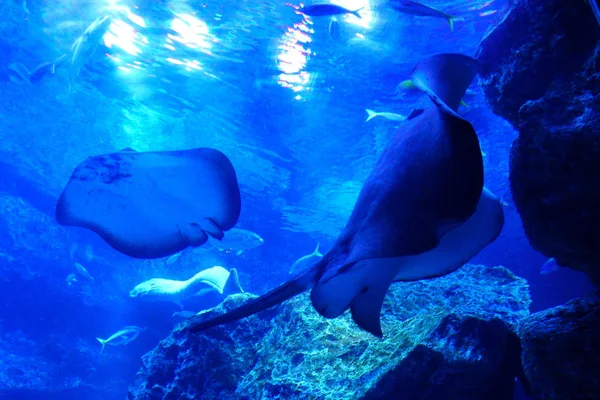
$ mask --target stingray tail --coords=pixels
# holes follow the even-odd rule
[[[314,287],[320,275],[320,269],[316,268],[312,268],[301,275],[294,279],[283,284],[275,289],[260,297],[252,300],[241,306],[226,313],[207,320],[196,323],[192,322],[187,329],[192,333],[203,331],[212,327],[230,323],[255,314],[268,309],[300,294]]]

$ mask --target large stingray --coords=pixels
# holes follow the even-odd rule
[[[218,239],[223,238],[223,232],[232,228],[238,220],[241,205],[239,188],[235,171],[229,159],[220,151],[209,148],[197,148],[188,150],[156,152],[138,152],[128,149],[115,153],[90,157],[76,168],[58,201],[56,209],[56,219],[59,224],[87,228],[99,234],[107,243],[124,254],[138,258],[160,258],[179,252],[189,246],[199,246],[208,240],[209,235]]]
[[[413,69],[412,80],[416,87],[427,93],[433,102],[432,107],[423,111],[414,112],[391,139],[364,185],[347,224],[332,248],[314,267],[263,296],[223,315],[190,326],[190,331],[198,331],[239,319],[263,310],[310,289],[313,306],[324,317],[335,318],[350,307],[355,322],[362,328],[378,336],[382,335],[379,319],[383,299],[392,281],[424,279],[445,274],[457,269],[498,236],[503,224],[503,212],[498,200],[487,191],[481,196],[483,189],[483,164],[478,138],[471,124],[455,113],[462,97],[477,72],[478,65],[472,58],[458,54],[440,54],[424,60]]]

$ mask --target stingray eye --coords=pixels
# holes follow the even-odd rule
[[[370,287],[366,286],[362,288],[361,292],[362,294],[366,293],[369,289],[369,288]]]

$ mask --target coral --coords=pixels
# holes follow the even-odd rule
[[[527,316],[530,301],[527,283],[502,267],[489,268],[469,264],[453,274],[437,279],[392,285],[382,312],[383,340],[378,339],[356,327],[347,313],[336,319],[325,319],[314,311],[306,294],[265,312],[225,326],[215,327],[201,334],[188,335],[183,323],[154,350],[144,357],[143,366],[130,388],[129,399],[259,399],[367,399],[390,398],[402,393],[405,398],[436,399],[442,395],[447,399],[511,399],[515,376],[519,374],[520,345],[510,326]],[[204,318],[238,306],[254,296],[249,294],[232,295],[217,308],[195,318]]]

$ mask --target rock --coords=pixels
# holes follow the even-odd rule
[[[596,295],[588,298],[573,300],[564,305],[533,314],[519,323],[518,332],[521,338],[523,351],[522,358],[524,371],[536,400],[557,399],[587,400],[600,398],[600,325],[600,297]]]
[[[267,311],[228,325],[213,328],[201,334],[188,335],[183,323],[153,351],[144,356],[142,369],[130,387],[129,400],[170,399],[247,399],[270,398],[300,399],[379,399],[403,397],[409,399],[512,399],[514,380],[520,370],[520,344],[510,327],[528,315],[530,300],[527,283],[502,267],[489,268],[469,264],[453,274],[433,280],[394,284],[387,296],[382,313],[383,339],[378,339],[356,327],[347,313],[337,319],[329,320],[318,315],[305,294]],[[238,306],[254,296],[249,294],[238,294],[230,297],[217,308],[196,318],[204,318]]]
[[[109,398],[118,398],[123,396],[121,389],[124,385],[123,378],[115,374],[107,374],[103,371],[98,371],[97,361],[98,357],[98,349],[91,349],[84,340],[75,340],[71,342],[67,342],[60,337],[47,338],[47,342],[38,337],[34,340],[27,338],[23,332],[17,330],[10,332],[4,332],[0,337],[0,357],[3,361],[0,365],[0,399],[80,399],[99,400]],[[88,379],[103,372],[103,379]],[[77,375],[72,371],[78,371]]]
[[[554,257],[559,265],[586,272],[596,284],[600,283],[600,235],[596,234],[600,221],[600,102],[599,45],[600,29],[588,4],[584,1],[558,0],[531,0],[519,2],[501,22],[481,41],[476,57],[483,63],[480,84],[493,111],[508,120],[520,133],[512,147],[510,163],[510,181],[514,202],[523,222],[524,229],[532,247],[549,257]]]

